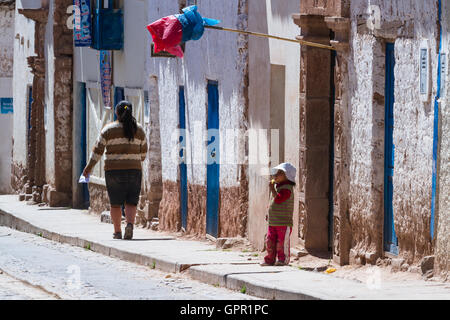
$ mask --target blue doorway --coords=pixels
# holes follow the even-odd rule
[[[180,204],[181,224],[183,229],[187,231],[187,215],[188,209],[187,202],[188,198],[187,185],[187,177],[186,154],[186,119],[185,114],[186,110],[185,105],[185,97],[184,86],[179,86],[179,128],[180,132],[179,141],[180,145],[179,158],[180,186]]]
[[[219,226],[219,181],[220,159],[220,153],[219,128],[219,105],[218,82],[212,81],[208,81],[207,89],[208,95],[207,130],[208,129],[207,162],[207,201],[206,224],[206,233],[217,238]]]
[[[394,94],[395,82],[394,70],[395,64],[395,52],[393,43],[388,43],[386,44],[385,89],[385,151],[384,174],[384,240],[384,250],[394,254],[398,254],[398,240],[396,236],[394,225],[393,196],[393,180],[394,170],[395,148],[393,141],[394,119],[394,106],[395,98]]]

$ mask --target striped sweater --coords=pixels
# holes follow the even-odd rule
[[[122,123],[116,121],[105,126],[102,130],[93,148],[87,168],[90,171],[101,158],[106,148],[104,171],[114,170],[137,169],[142,169],[141,162],[145,160],[148,149],[146,135],[141,125],[138,124],[137,132],[133,140],[129,141],[129,139],[125,137]]]
[[[294,185],[289,183],[285,183],[276,185],[276,190],[278,194],[285,189],[290,191],[289,198],[282,202],[277,204],[276,197],[272,199],[269,209],[269,226],[288,226],[292,227],[293,225],[294,198]]]

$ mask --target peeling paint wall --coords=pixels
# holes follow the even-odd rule
[[[45,159],[46,163],[45,167],[46,181],[48,184],[55,185],[55,123],[54,119],[55,109],[54,103],[55,77],[55,61],[54,46],[53,27],[55,22],[54,17],[55,6],[54,1],[50,1],[49,8],[48,20],[45,33],[45,46],[46,70],[45,79],[46,77],[45,86],[45,100],[46,110],[44,110],[46,119],[46,128],[45,132],[46,136],[45,138],[46,152]]]
[[[245,124],[246,98],[245,94],[246,80],[246,39],[236,34],[206,29],[204,36],[198,41],[187,42],[184,59],[164,58],[148,58],[147,63],[147,77],[155,76],[159,82],[160,132],[161,138],[162,178],[164,185],[163,196],[160,207],[160,220],[175,221],[179,215],[179,187],[172,187],[179,184],[178,165],[176,155],[176,142],[178,137],[173,135],[178,125],[178,90],[181,85],[185,86],[186,108],[186,127],[191,134],[191,139],[187,146],[188,214],[188,223],[187,232],[200,236],[205,236],[206,188],[206,154],[207,84],[208,80],[219,81],[219,120],[221,131],[221,140],[220,153],[223,158],[226,154],[226,143],[224,137],[227,129],[241,129]],[[246,210],[227,199],[236,197],[235,188],[239,188],[240,193],[245,192],[242,187],[247,175],[241,172],[241,166],[232,162],[220,165],[220,191],[219,236],[235,236],[243,233],[242,226],[245,222]],[[215,1],[198,0],[197,4],[202,15],[222,20],[222,25],[234,28],[246,26],[246,1]],[[180,6],[179,1],[148,1],[149,21],[154,21],[162,17],[179,12]],[[163,223],[163,228],[176,229],[175,222]],[[240,148],[236,141],[234,150]],[[246,202],[239,200],[244,206]]]
[[[3,30],[0,34],[0,98],[13,98],[13,69],[14,47],[14,13],[15,15],[14,7],[0,6],[0,30]],[[13,113],[4,114],[0,113],[0,140],[3,142],[0,148],[0,194],[5,193],[9,193],[12,191],[11,186],[12,136],[13,132]]]
[[[382,230],[383,192],[381,180],[384,174],[381,158],[384,150],[384,127],[382,111],[383,94],[384,90],[382,77],[384,72],[383,55],[385,41],[395,41],[395,75],[394,138],[395,149],[393,206],[395,229],[398,240],[400,255],[410,264],[431,253],[430,222],[432,167],[433,111],[433,100],[436,90],[437,50],[437,7],[435,1],[370,1],[370,5],[378,5],[381,12],[380,27],[370,31],[366,26],[369,2],[364,0],[356,0],[351,2],[352,27],[351,40],[352,49],[349,74],[351,88],[350,92],[352,120],[350,126],[351,142],[350,187],[351,193],[350,214],[352,225],[353,248],[357,255],[374,252],[381,256],[380,239]],[[427,102],[421,102],[419,91],[419,49],[424,38],[428,40],[430,62],[429,69],[431,91]]]
[[[32,86],[33,76],[27,62],[27,57],[35,55],[35,22],[18,13],[18,9],[22,7],[22,0],[17,0],[15,12],[14,51],[14,59],[13,74],[14,82],[13,86],[14,114],[13,132],[14,142],[13,146],[12,175],[11,179],[12,186],[15,192],[21,192],[23,187],[26,182],[26,174],[25,169],[27,165],[27,137],[28,123],[27,119],[28,113],[28,87]]]

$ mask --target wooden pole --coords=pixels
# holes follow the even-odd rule
[[[244,34],[262,37],[275,39],[279,40],[292,42],[314,47],[331,50],[336,50],[334,47],[317,43],[301,40],[287,38],[266,34],[260,33],[241,30],[234,29],[215,26],[207,26],[206,24],[205,28],[213,29],[217,30],[226,31]]]

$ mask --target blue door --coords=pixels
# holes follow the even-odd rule
[[[80,94],[81,126],[81,132],[80,143],[81,153],[80,172],[80,176],[87,163],[88,150],[87,149],[87,118],[86,87],[86,83],[79,83],[80,87]],[[89,193],[87,184],[82,184],[82,208],[89,208]]]
[[[180,148],[179,158],[180,186],[180,209],[182,228],[187,229],[187,195],[188,197],[187,188],[187,177],[186,154],[186,135],[185,128],[186,130],[185,111],[185,98],[184,87],[180,85],[179,92],[179,124],[180,134],[179,138]]]
[[[207,124],[208,134],[207,157],[207,201],[206,224],[206,233],[214,237],[218,237],[218,225],[219,221],[218,217],[219,213],[219,168],[220,159],[219,148],[220,144],[218,131],[219,127],[219,106],[218,83],[213,81],[208,81],[207,91],[208,93],[208,105]]]
[[[394,117],[394,88],[395,80],[394,76],[395,58],[394,43],[386,43],[386,65],[385,100],[385,154],[384,177],[384,250],[398,255],[398,241],[395,233],[394,224],[393,199],[393,179],[394,169],[395,147],[393,143]]]

